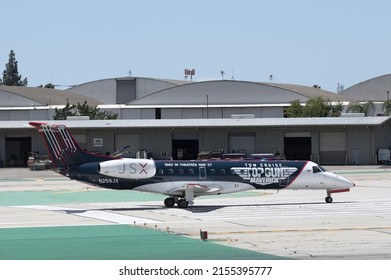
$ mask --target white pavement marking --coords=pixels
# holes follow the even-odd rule
[[[113,222],[113,223],[122,224],[135,224],[133,223],[140,224],[148,223],[147,224],[153,223],[157,224],[162,222],[160,221],[150,219],[142,218],[126,215],[124,215],[113,213],[102,211],[93,210],[91,211],[87,211],[79,213],[71,213],[77,216],[86,217],[96,219]]]
[[[162,222],[156,220],[125,215],[103,211],[95,210],[82,209],[78,208],[73,208],[61,206],[39,205],[27,205],[23,206],[12,206],[18,208],[31,209],[35,210],[58,211],[66,212],[68,214],[83,217],[95,219],[120,224],[142,224],[146,223],[148,224],[153,223],[157,224]]]

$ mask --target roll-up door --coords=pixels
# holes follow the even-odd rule
[[[320,154],[320,164],[346,164],[346,132],[320,132],[320,148],[319,146]]]
[[[289,160],[310,160],[312,152],[312,140],[310,132],[286,132],[284,135],[284,151],[285,157]]]
[[[251,154],[257,153],[256,152],[256,139],[255,134],[235,134],[229,136],[229,151],[232,153],[245,153],[248,158]]]

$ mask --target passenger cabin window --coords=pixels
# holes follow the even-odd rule
[[[318,173],[323,171],[317,166],[313,166],[312,170],[313,168],[313,173]]]
[[[169,175],[173,175],[174,173],[173,169],[169,169]]]
[[[181,175],[185,174],[184,173],[183,169],[179,169],[178,173]]]
[[[225,173],[225,169],[220,169],[220,174],[224,175]]]
[[[159,169],[159,173],[160,175],[164,175],[164,170],[163,169]]]
[[[194,174],[194,170],[193,169],[189,169],[189,174],[192,175]]]
[[[210,169],[210,173],[211,175],[215,175],[215,169]]]

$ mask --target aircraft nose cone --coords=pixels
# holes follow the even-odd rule
[[[338,179],[337,185],[341,185],[339,186],[346,188],[351,188],[355,186],[355,185],[356,184],[351,181],[341,176],[337,175],[337,179]]]

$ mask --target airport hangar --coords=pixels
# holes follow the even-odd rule
[[[127,146],[130,152],[127,156],[134,157],[137,150],[146,150],[152,158],[195,159],[200,151],[244,152],[248,155],[255,153],[279,153],[289,159],[298,159],[311,160],[325,165],[336,164],[377,164],[377,149],[388,148],[391,144],[390,134],[391,122],[388,117],[295,118],[284,118],[284,108],[297,99],[304,103],[311,97],[320,96],[331,101],[343,103],[345,108],[356,101],[341,94],[339,95],[316,88],[294,85],[227,80],[193,82],[130,77],[124,77],[95,81],[73,87],[67,90],[21,87],[0,86],[0,166],[26,166],[28,152],[35,151],[42,155],[47,154],[39,133],[28,125],[28,121],[40,121],[66,124],[83,148],[90,151],[105,154],[110,154]],[[77,120],[53,121],[54,109],[62,107],[68,102],[72,104],[82,103],[86,100],[89,105],[98,105],[100,109],[118,114],[118,120]]]

